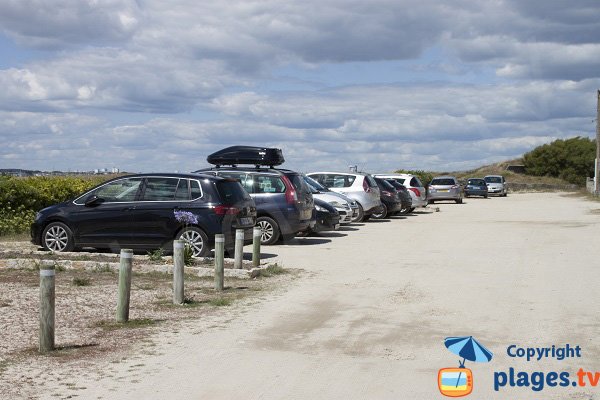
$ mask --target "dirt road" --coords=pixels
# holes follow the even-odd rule
[[[173,335],[155,339],[160,355],[140,356],[111,367],[111,373],[99,378],[94,372],[78,379],[79,390],[48,388],[48,399],[58,390],[85,399],[427,399],[443,398],[436,383],[439,368],[458,367],[458,358],[444,347],[445,336],[473,336],[495,353],[491,363],[465,363],[473,371],[474,385],[473,398],[586,398],[600,398],[600,387],[546,386],[538,392],[529,387],[502,387],[494,391],[494,373],[510,371],[570,372],[574,382],[577,370],[600,371],[599,305],[598,272],[600,253],[597,236],[600,230],[600,204],[558,194],[516,194],[507,198],[467,199],[463,205],[440,204],[438,213],[423,212],[409,217],[362,224],[325,237],[296,239],[295,244],[265,248],[284,266],[303,268],[308,272],[284,292],[270,296],[254,308],[248,308],[228,322],[190,326]],[[568,344],[581,347],[580,358],[544,358],[537,362],[508,356],[507,347],[559,347]]]

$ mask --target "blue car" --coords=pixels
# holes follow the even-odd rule
[[[465,197],[474,196],[480,196],[486,198],[488,197],[488,188],[485,180],[480,178],[468,178],[466,186],[465,184],[464,193]]]

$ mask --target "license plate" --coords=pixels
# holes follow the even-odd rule
[[[241,224],[244,225],[251,225],[253,223],[253,219],[250,217],[244,217],[240,219]]]
[[[449,192],[449,189],[439,189],[436,191],[441,192]]]

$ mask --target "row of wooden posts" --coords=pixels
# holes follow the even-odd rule
[[[45,263],[40,266],[40,313],[39,352],[47,352],[55,349],[55,268],[54,263]],[[132,249],[122,249],[120,255],[117,308],[116,313],[116,322],[121,323],[128,322],[129,316],[133,253]],[[181,240],[175,240],[173,244],[173,304],[183,304],[185,299],[184,292],[184,258],[185,242]],[[215,253],[214,264],[215,268],[214,281],[215,290],[220,291],[224,290],[224,234],[216,234],[215,239]],[[235,236],[234,268],[242,269],[242,265],[244,238],[244,230],[238,229]],[[261,230],[258,226],[253,231],[253,244],[252,263],[254,267],[258,267],[260,263],[260,248]]]

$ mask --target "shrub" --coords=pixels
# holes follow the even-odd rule
[[[596,142],[588,138],[575,137],[570,139],[564,140],[560,139],[538,147],[523,156],[523,160],[527,174],[537,176],[548,176],[560,178],[574,184],[585,185],[586,177],[593,176],[594,172],[594,162],[596,151]]]
[[[395,173],[402,174],[409,174],[417,176],[424,186],[427,186],[434,176],[439,175],[435,173],[430,171],[418,170],[405,170],[401,169],[396,171],[395,172]]]
[[[42,177],[30,177],[24,178],[0,175],[0,235],[23,233],[28,230],[35,217],[36,212],[53,204],[59,203],[73,198],[107,179],[107,176],[95,177],[74,177],[64,176]]]

